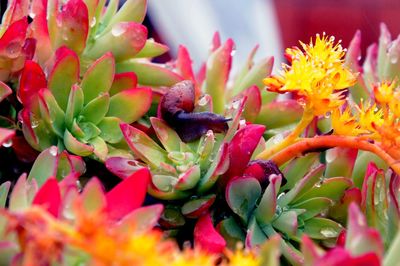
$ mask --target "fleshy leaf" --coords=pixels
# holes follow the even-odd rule
[[[71,129],[74,119],[79,115],[83,108],[84,97],[82,89],[78,85],[74,84],[71,89],[70,92],[67,105],[65,116],[65,120],[66,126],[70,129]]]
[[[65,127],[65,114],[58,104],[56,100],[52,94],[48,89],[45,88],[39,91],[39,105],[40,113],[42,118],[46,123],[48,128],[51,128],[54,133],[61,137],[63,136]]]
[[[93,152],[96,157],[102,162],[106,160],[108,153],[108,147],[105,141],[100,137],[96,137],[94,138],[89,140],[90,145],[94,148]]]
[[[246,121],[253,122],[254,122],[258,115],[261,109],[261,96],[259,88],[256,86],[251,86],[243,92],[243,95],[248,98],[247,99],[245,107],[243,113],[244,118],[245,117]]]
[[[50,35],[53,45],[53,47],[57,48],[62,46],[66,46],[73,50],[79,55],[84,49],[86,45],[86,40],[88,35],[89,25],[88,10],[86,4],[81,0],[68,0],[61,8],[61,9],[57,15],[56,21],[57,29],[54,31],[49,31]],[[46,11],[51,13],[51,10]]]
[[[351,176],[357,156],[359,150],[355,149],[341,148],[335,147],[337,148],[329,149],[326,153],[327,167],[324,176],[327,177],[343,176],[347,177]]]
[[[53,146],[41,152],[35,161],[29,174],[28,179],[29,180],[35,179],[39,187],[45,183],[50,177],[55,177],[57,173],[58,161],[58,150],[56,146]]]
[[[279,175],[271,175],[269,178],[270,182],[262,197],[260,202],[255,212],[255,215],[257,220],[260,225],[264,225],[269,223],[272,219],[274,217],[277,205],[277,194],[278,194],[281,183],[282,177]]]
[[[210,214],[205,214],[198,220],[194,229],[194,238],[195,246],[212,253],[221,253],[226,246],[226,242],[222,236],[216,231],[212,223]]]
[[[176,132],[171,128],[167,125],[167,123],[160,119],[155,117],[151,117],[150,120],[155,132],[156,133],[158,138],[167,152],[175,151],[179,151],[180,150],[181,140]]]
[[[192,61],[190,57],[189,53],[186,47],[182,45],[180,45],[178,49],[177,61],[176,62],[176,67],[182,77],[187,80],[192,80],[190,81],[195,82],[195,79],[192,67]]]
[[[36,63],[28,60],[25,63],[21,76],[19,84],[18,96],[20,100],[26,107],[31,108],[33,103],[34,103],[32,98],[36,95],[39,90],[47,87],[47,81],[44,73],[40,66]]]
[[[258,224],[254,216],[250,221],[249,224],[245,241],[245,244],[247,248],[254,248],[259,246],[264,243],[267,239],[267,238],[263,231]]]
[[[119,143],[123,138],[123,136],[119,126],[122,121],[119,118],[115,117],[104,117],[97,126],[100,130],[101,131],[99,136],[105,141],[109,143]]]
[[[226,83],[228,79],[231,66],[232,56],[232,52],[234,48],[234,43],[232,39],[228,39],[224,45],[220,47],[212,53],[208,59],[207,63],[207,67],[206,78],[203,91],[208,94],[212,96],[213,102],[213,111],[218,114],[223,114],[225,107],[225,98],[224,96]]]
[[[139,170],[121,182],[110,191],[106,194],[107,204],[107,208],[109,216],[113,219],[120,219],[132,211],[136,209],[141,206],[144,200],[149,182],[150,182],[150,173],[148,169],[144,168]]]
[[[111,97],[112,96],[120,92],[128,89],[135,88],[137,85],[137,77],[135,73],[133,72],[125,72],[127,73],[122,73],[116,74],[115,73],[113,82],[109,92]]]
[[[66,47],[62,47],[57,50],[55,54],[54,65],[49,75],[48,80],[48,87],[54,96],[57,102],[61,108],[65,111],[68,103],[68,98],[70,94],[71,88],[74,84],[78,82],[80,73],[79,59],[76,53]]]
[[[205,214],[213,204],[216,198],[216,195],[210,195],[191,200],[187,202],[182,206],[181,211],[183,215],[189,218],[197,218]]]
[[[219,223],[217,228],[220,233],[226,241],[227,243],[227,247],[233,250],[236,248],[238,243],[243,243],[245,240],[245,234],[241,227],[235,220],[233,217],[229,217]]]
[[[26,179],[26,174],[22,174],[18,179],[16,183],[10,196],[9,205],[9,210],[12,211],[22,211],[29,207],[30,201],[28,197],[28,193],[29,185]]]
[[[125,90],[118,93],[111,97],[110,102],[109,108],[107,116],[112,116],[120,118],[123,122],[128,123],[132,123],[136,121],[144,115],[149,109],[151,105],[152,99],[152,93],[151,89],[147,88],[134,88]],[[135,103],[141,103],[136,105]]]
[[[259,62],[253,66],[250,70],[242,79],[238,85],[234,87],[233,95],[235,95],[254,85],[261,89],[264,88],[264,84],[262,83],[262,79],[265,77],[270,75],[272,71],[272,69],[274,62],[274,58],[272,57],[267,57]]]
[[[86,104],[80,114],[84,117],[85,121],[90,122],[96,125],[98,123],[104,118],[108,111],[110,102],[111,101],[109,96],[108,93],[103,93],[98,96]]]
[[[89,57],[94,59],[99,57],[110,50],[115,57],[115,61],[119,62],[125,60],[127,60],[139,53],[144,46],[146,42],[147,38],[147,28],[140,24],[133,22],[119,22],[112,27],[111,31],[106,32],[102,35],[96,39],[96,41],[92,47],[87,50],[87,54]]]
[[[132,226],[135,230],[135,232],[147,232],[157,225],[157,223],[163,211],[164,207],[162,204],[157,204],[149,206],[143,207],[134,210],[123,218],[118,225],[120,230],[123,232],[127,232],[127,226]]]
[[[316,197],[326,197],[336,201],[340,199],[343,195],[345,190],[351,187],[354,183],[350,179],[343,177],[335,177],[333,178],[325,179],[318,183],[314,185],[312,189],[311,189],[295,200],[296,203],[302,201]]]
[[[98,96],[103,93],[107,93],[110,89],[114,78],[115,68],[114,56],[110,53],[106,53],[100,58],[95,61],[88,69],[83,77],[81,84],[84,94],[84,103],[85,105]]]
[[[138,23],[142,23],[144,19],[146,13],[147,7],[147,0],[127,0],[124,4],[118,11],[115,15],[113,15],[109,23],[107,28],[104,30],[105,32],[111,30],[114,25],[121,22],[128,22],[130,21]]]
[[[5,208],[5,206],[8,195],[10,189],[11,183],[10,181],[6,181],[0,185],[0,208]]]
[[[51,177],[44,183],[35,196],[33,200],[32,204],[41,205],[46,208],[49,213],[56,217],[58,217],[60,211],[61,203],[61,195],[57,180],[53,177]]]
[[[238,215],[242,220],[246,224],[247,224],[249,216],[253,211],[259,198],[261,195],[261,188],[260,184],[256,178],[250,177],[236,177],[229,182],[226,187],[226,195],[225,197],[228,204],[232,211]]]
[[[333,201],[331,199],[323,197],[316,197],[297,204],[292,206],[293,208],[306,210],[306,212],[298,216],[304,221],[309,219],[319,214],[324,213],[333,205]]]
[[[264,132],[265,126],[252,124],[245,127],[237,131],[233,138],[229,144],[229,150],[230,166],[228,170],[225,174],[223,180],[220,181],[225,183],[232,177],[241,175],[246,167]]]
[[[297,215],[296,211],[290,210],[289,211],[285,211],[280,214],[272,223],[273,226],[280,231],[291,236],[295,235],[297,231],[298,225]]]
[[[260,111],[258,116],[255,121],[255,123],[264,125],[269,129],[280,128],[300,121],[302,114],[302,108],[300,104],[295,100],[288,99],[290,100],[274,101],[270,103],[263,104]]]
[[[135,160],[122,157],[111,157],[106,160],[105,165],[110,172],[119,177],[123,179],[125,179],[138,170],[144,167],[145,166]]]
[[[154,167],[159,167],[160,163],[168,161],[166,152],[156,143],[142,131],[131,126],[127,124],[121,124],[120,126],[125,139],[129,146],[135,154],[137,156],[142,160],[148,164]]]
[[[68,130],[65,130],[64,137],[64,144],[68,151],[80,156],[88,156],[92,154],[94,149],[94,148],[77,140]]]
[[[4,83],[0,81],[0,102],[4,99],[9,95],[13,92],[12,91],[10,87]]]
[[[199,165],[194,165],[187,170],[187,171],[180,175],[179,174],[179,179],[176,185],[175,184],[175,189],[182,190],[186,190],[194,188],[197,184],[201,176],[201,170]]]
[[[117,73],[128,72],[135,72],[138,78],[138,83],[142,85],[152,86],[156,87],[161,86],[172,86],[177,83],[184,79],[179,75],[166,68],[156,64],[136,61],[134,60],[128,60],[123,62],[119,62],[117,65]]]
[[[101,182],[96,178],[92,178],[86,185],[81,195],[82,203],[85,211],[91,214],[95,214],[100,212],[104,210],[106,208],[107,204],[106,198],[103,189]]]
[[[336,238],[343,229],[341,225],[338,223],[326,218],[319,217],[315,217],[306,221],[305,220],[304,231],[304,232],[310,237],[314,239],[323,239]]]
[[[166,45],[159,43],[158,43],[151,39],[148,39],[145,44],[143,48],[139,53],[135,55],[135,58],[151,58],[162,55],[162,54],[166,53],[169,49],[170,48]]]

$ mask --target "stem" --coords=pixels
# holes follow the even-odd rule
[[[295,142],[296,142],[297,138],[312,121],[314,119],[314,115],[313,114],[312,109],[306,107],[306,108],[303,113],[303,115],[300,121],[297,125],[295,129],[281,142],[275,145],[270,148],[265,149],[265,150],[257,156],[260,158],[267,159],[271,157],[271,156],[285,148]]]
[[[297,142],[276,154],[271,158],[278,166],[282,165],[291,159],[295,157],[303,155],[305,153],[321,149],[327,149],[335,147],[353,148],[361,150],[368,151],[374,153],[382,159],[398,174],[400,174],[400,162],[391,156],[385,151],[376,144],[371,143],[365,140],[355,137],[329,135],[327,136],[318,136],[311,138],[307,138],[301,139]],[[258,157],[260,159],[267,159],[260,154]]]

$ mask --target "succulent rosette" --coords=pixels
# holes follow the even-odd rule
[[[92,156],[101,161],[105,160],[110,152],[121,150],[119,145],[123,145],[123,136],[119,129],[119,122],[131,123],[137,120],[148,111],[151,104],[152,93],[150,88],[137,88],[134,73],[115,74],[115,60],[112,54],[108,53],[96,60],[80,78],[80,62],[76,53],[65,47],[61,47],[56,52],[53,65],[49,69],[47,76],[38,64],[28,60],[21,76],[18,96],[24,107],[20,114],[24,135],[28,142],[37,150],[42,150],[50,146],[55,145],[61,149],[65,149],[74,154],[82,156]],[[120,82],[121,79],[129,82]]]

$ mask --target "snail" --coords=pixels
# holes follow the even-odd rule
[[[203,135],[209,130],[211,130],[216,133],[226,132],[228,129],[227,121],[231,120],[220,115],[210,112],[193,112],[195,105],[195,91],[194,84],[188,80],[184,80],[174,85],[165,93],[160,102],[160,112],[161,116],[170,126],[174,128],[180,137],[184,142],[190,142],[200,138]]]

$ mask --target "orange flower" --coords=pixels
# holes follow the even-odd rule
[[[304,51],[297,47],[287,49],[286,54],[291,60],[291,65],[283,64],[283,71],[278,75],[268,77],[263,80],[269,91],[281,93],[292,92],[299,96],[305,104],[305,107],[313,110],[314,115],[321,115],[340,107],[344,102],[344,97],[342,90],[355,84],[356,80],[356,74],[352,73],[348,68],[344,66],[344,59],[345,51],[339,43],[334,44],[334,37],[327,38],[324,34],[322,38],[317,34],[314,44],[311,39],[309,44],[300,43]]]

